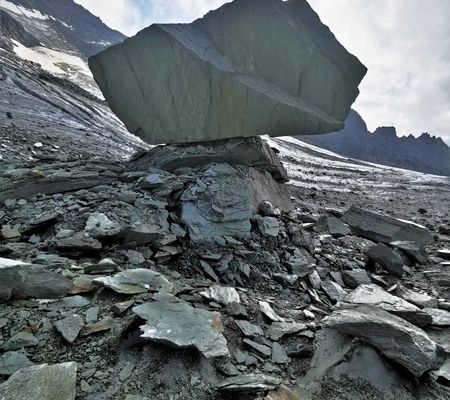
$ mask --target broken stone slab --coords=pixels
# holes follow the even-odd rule
[[[38,339],[33,335],[27,332],[18,332],[13,335],[5,342],[0,346],[0,350],[7,351],[18,350],[22,348],[33,347],[40,345]]]
[[[148,291],[155,292],[162,290],[168,293],[172,292],[174,287],[172,283],[165,278],[164,276],[157,272],[147,269],[137,268],[139,269],[131,269],[120,272],[110,277],[102,277],[94,279],[93,283],[99,286],[106,287],[118,293],[131,295],[148,292]]]
[[[438,300],[434,298],[426,293],[418,292],[408,289],[401,285],[398,285],[396,291],[399,296],[408,302],[413,304],[421,308],[425,307],[436,308],[438,304]]]
[[[262,313],[270,320],[276,322],[284,322],[284,319],[278,316],[269,304],[268,302],[263,301],[259,301],[259,306]]]
[[[432,319],[432,320],[431,324],[435,326],[440,326],[445,327],[450,326],[450,312],[442,309],[432,308],[424,308],[423,311],[429,315]]]
[[[246,337],[255,338],[253,337],[260,336],[264,336],[262,328],[258,325],[253,324],[248,321],[244,320],[234,320],[235,323]]]
[[[164,343],[176,347],[181,348],[194,347],[207,358],[214,357],[225,356],[229,355],[226,338],[222,334],[224,328],[221,321],[219,313],[194,308],[187,303],[167,300],[163,300],[150,303],[146,303],[133,308],[133,312],[147,322],[141,326],[142,338]]]
[[[287,355],[286,352],[280,344],[276,342],[272,342],[272,350],[271,359],[274,363],[279,364],[284,364],[290,361],[290,359]]]
[[[73,315],[65,318],[61,320],[55,322],[54,325],[56,329],[63,337],[68,343],[72,343],[75,341],[84,325],[84,322],[82,317],[78,315]]]
[[[107,331],[113,328],[114,324],[114,319],[108,316],[97,322],[82,332],[82,336],[86,336],[102,332]]]
[[[366,255],[371,259],[381,265],[385,270],[393,275],[401,278],[403,274],[403,261],[401,257],[397,254],[392,251],[389,247],[382,243],[378,243],[378,244],[371,247],[366,251]]]
[[[352,206],[342,217],[341,220],[350,226],[353,231],[358,234],[369,239],[386,244],[397,241],[412,241],[423,247],[424,246],[433,243],[433,238],[431,233],[427,228],[410,221],[398,219]]]
[[[365,269],[353,269],[353,270],[347,271],[342,271],[342,279],[346,286],[352,289],[356,289],[359,285],[372,283],[372,282]]]
[[[129,301],[117,303],[111,306],[111,310],[114,314],[119,315],[123,314],[126,311],[133,305],[135,301],[133,300],[129,300]]]
[[[187,226],[192,242],[204,242],[213,241],[218,237],[231,237],[244,238],[249,237],[251,228],[250,218],[257,212],[259,205],[263,200],[267,200],[279,208],[288,211],[291,207],[290,195],[287,187],[275,181],[269,173],[252,168],[236,167],[226,164],[216,164],[210,166],[200,175],[195,183],[188,184],[180,198],[181,210],[181,221]]]
[[[95,264],[90,264],[85,266],[84,269],[84,273],[88,274],[97,275],[107,274],[111,274],[118,271],[119,270],[119,266],[112,260],[108,258],[106,258]]]
[[[292,322],[281,322],[273,322],[270,327],[268,331],[268,335],[272,340],[277,341],[283,337],[288,335],[292,335],[298,333],[307,329],[307,325],[302,323]]]
[[[173,172],[180,168],[196,168],[215,163],[226,163],[233,166],[240,165],[256,168],[269,172],[276,181],[283,182],[287,182],[289,179],[286,171],[277,155],[262,137],[253,137],[251,138],[239,138],[216,141],[191,144],[171,145],[158,146],[151,149],[146,153],[130,163],[130,168],[140,170],[146,169],[151,166],[167,171]]]
[[[296,248],[293,254],[287,255],[285,263],[287,269],[290,274],[296,275],[302,278],[314,271],[316,266],[316,262],[314,258],[308,253],[306,249]]]
[[[402,318],[417,326],[422,327],[429,325],[432,321],[430,316],[425,311],[421,311],[418,307],[410,303],[399,297],[393,295],[374,284],[369,284],[367,285],[361,285],[345,297],[342,302],[338,303],[338,308],[344,308],[350,305],[369,305],[378,307]]]
[[[259,206],[258,212],[264,217],[273,217],[277,218],[281,216],[281,211],[277,208],[272,205],[269,201],[263,201]]]
[[[317,232],[329,234],[333,236],[343,236],[350,235],[351,233],[350,229],[341,221],[335,217],[330,215],[322,215],[317,222],[316,227]]]
[[[423,330],[396,316],[376,307],[363,306],[354,309],[336,311],[324,320],[324,327],[331,328],[343,333],[364,339],[387,357],[402,365],[414,375],[420,377],[425,372],[439,368],[442,362],[438,354],[438,347]]]
[[[236,137],[249,137],[264,134],[279,136],[333,132],[341,130],[352,105],[359,92],[357,87],[367,71],[357,58],[348,53],[305,1],[283,2],[276,0],[233,1],[190,24],[155,24],[141,31],[137,35],[90,58],[89,65],[95,79],[114,113],[123,121],[128,130],[150,144],[198,142]]]
[[[262,217],[258,215],[254,217],[255,221],[261,234],[266,237],[277,237],[280,231],[280,224],[277,218],[273,217]]]
[[[55,244],[55,248],[59,251],[65,253],[99,253],[102,249],[102,244],[98,240],[88,236],[77,235],[68,238],[60,239],[56,240]]]
[[[66,362],[66,363],[50,365],[46,364],[32,366],[20,369],[15,373],[4,383],[0,385],[0,399],[5,400],[74,400],[76,395],[76,382],[77,362]]]
[[[332,302],[335,303],[343,299],[347,294],[347,292],[337,283],[330,280],[323,280],[325,281],[321,281],[321,288]]]
[[[28,299],[32,298],[43,299],[55,298],[63,296],[69,292],[71,284],[64,276],[42,266],[31,264],[16,260],[0,258],[0,301],[6,301],[12,299]]]
[[[28,367],[34,364],[29,360],[25,354],[18,352],[14,351],[10,351],[0,355],[0,376],[9,376],[13,374],[17,371],[22,368]]]
[[[274,377],[262,374],[246,374],[228,378],[223,381],[217,386],[217,390],[227,392],[234,392],[249,393],[268,390],[272,390],[277,388],[281,384],[282,380],[278,377]]]
[[[85,231],[92,237],[96,239],[104,239],[113,237],[118,235],[121,231],[121,227],[119,223],[111,220],[103,213],[96,212],[89,215],[85,227]]]
[[[213,285],[206,290],[200,293],[200,294],[206,298],[217,302],[222,305],[227,305],[231,303],[240,303],[240,297],[238,293],[235,288]]]
[[[271,355],[272,351],[271,347],[268,346],[263,344],[258,343],[247,338],[246,337],[243,341],[249,348],[261,356],[268,357],[272,356]]]
[[[391,246],[398,249],[402,251],[419,263],[424,263],[428,260],[428,255],[425,250],[414,242],[408,241],[395,241],[390,243]]]

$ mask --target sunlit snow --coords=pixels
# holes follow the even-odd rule
[[[33,9],[28,9],[22,6],[18,5],[15,4],[7,0],[1,0],[0,4],[1,8],[7,9],[7,10],[11,11],[16,14],[22,15],[28,18],[33,18],[37,19],[46,20],[50,19],[50,17],[51,16],[42,14],[40,11]]]

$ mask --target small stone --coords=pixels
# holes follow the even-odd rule
[[[278,343],[273,341],[272,346],[272,355],[271,357],[273,362],[277,364],[284,364],[290,361],[290,360],[282,346]]]
[[[119,374],[119,378],[122,382],[127,380],[132,374],[133,370],[134,370],[135,366],[133,363],[129,362],[127,362],[124,368],[122,368]]]
[[[136,265],[140,265],[144,263],[145,262],[145,258],[143,257],[142,253],[139,252],[134,250],[128,250],[126,254],[128,259],[131,264]]]
[[[119,223],[112,221],[104,214],[96,212],[89,215],[88,219],[85,226],[85,231],[92,237],[96,239],[101,239],[110,238],[118,235],[121,231],[121,227]]]
[[[279,378],[269,376],[262,374],[247,374],[234,377],[228,378],[220,383],[217,387],[218,391],[232,392],[236,392],[249,393],[276,389],[281,383],[281,379]]]
[[[450,260],[450,250],[448,249],[442,249],[437,251],[437,256],[446,260]]]
[[[114,314],[118,315],[122,314],[127,310],[134,304],[134,300],[132,300],[128,301],[114,304],[115,305],[111,306],[111,310]]]
[[[440,326],[445,327],[450,326],[450,312],[442,309],[432,308],[425,308],[422,310],[432,317],[432,321],[431,324],[435,326]]]
[[[12,228],[8,225],[4,225],[1,230],[1,235],[3,238],[4,239],[8,241],[15,241],[20,239],[21,238],[21,234],[20,233],[16,228]]]
[[[119,269],[118,265],[112,260],[108,258],[105,258],[98,263],[96,264],[91,264],[84,267],[84,272],[87,274],[99,275],[106,274],[110,274],[118,271]]]
[[[259,206],[259,210],[258,210],[261,215],[267,217],[279,217],[281,214],[281,210],[271,204],[269,201],[263,201]]]
[[[426,262],[428,255],[425,250],[414,242],[406,241],[397,241],[389,243],[390,245],[402,251],[412,258],[416,260],[417,262],[422,263]]]
[[[321,287],[322,289],[333,303],[335,303],[343,299],[347,294],[343,288],[337,283],[329,280],[326,280],[321,282]]]
[[[102,244],[96,239],[90,237],[76,236],[76,235],[71,237],[63,239],[59,239],[55,242],[55,246],[57,250],[70,253],[75,252],[75,253],[79,252],[81,253],[98,252],[102,250]]]
[[[226,305],[232,303],[240,303],[240,298],[238,293],[235,288],[215,285],[209,287],[206,291],[199,293],[206,298],[218,302],[219,304]]]
[[[299,276],[294,274],[288,274],[277,273],[273,274],[274,281],[275,280],[281,284],[286,287],[295,285],[299,278]]]
[[[86,312],[86,323],[88,324],[95,323],[98,319],[98,315],[100,308],[97,306],[89,308]]]
[[[84,325],[83,318],[78,315],[73,315],[60,320],[55,322],[54,325],[57,330],[64,338],[68,343],[73,343],[78,336],[80,332]]]
[[[244,338],[243,343],[247,344],[251,349],[255,351],[261,355],[268,357],[271,355],[272,351],[270,347],[262,344],[260,344],[249,339],[245,339]]]
[[[219,281],[219,279],[217,275],[212,268],[208,263],[202,260],[200,260],[200,265],[204,272],[207,277],[214,281],[218,283]]]
[[[393,275],[401,278],[403,274],[403,261],[401,257],[397,254],[392,251],[389,247],[382,243],[378,243],[377,245],[371,247],[366,251],[366,255],[374,261],[381,265],[385,270]]]
[[[34,364],[23,354],[19,352],[11,351],[12,352],[7,352],[0,355],[0,376],[9,376],[13,374],[17,371],[22,368],[28,367]]]
[[[270,325],[268,335],[272,340],[277,341],[286,335],[292,335],[307,329],[307,325],[301,323],[293,322],[275,322]]]
[[[86,336],[97,333],[106,331],[112,329],[114,325],[114,320],[110,317],[106,317],[101,320],[90,327],[84,331],[83,330],[82,336]]]
[[[342,279],[347,287],[348,287],[352,289],[356,289],[359,285],[364,284],[369,284],[371,283],[371,279],[369,277],[367,273],[364,269],[353,269],[355,270],[347,271],[342,271]]]
[[[252,338],[256,336],[263,336],[263,332],[260,326],[256,325],[253,324],[245,320],[235,320],[236,325],[237,325],[244,335],[244,336]]]
[[[257,223],[259,230],[263,236],[268,237],[277,237],[280,231],[280,225],[278,219],[273,217],[266,217],[256,216],[255,219]]]
[[[268,303],[264,301],[259,301],[259,305],[260,309],[264,315],[272,321],[275,321],[284,322],[284,319],[278,316],[269,304],[270,303]]]
[[[330,215],[324,215],[319,218],[316,225],[316,230],[319,232],[328,234],[336,237],[350,235],[351,231],[345,224],[335,217]]]
[[[1,350],[5,351],[18,350],[22,348],[38,346],[39,342],[36,337],[26,332],[18,332],[12,336],[4,343],[0,347]]]

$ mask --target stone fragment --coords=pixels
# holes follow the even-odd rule
[[[366,251],[366,255],[371,259],[379,264],[388,272],[393,275],[401,278],[403,274],[403,261],[401,257],[392,251],[389,247],[382,243],[378,243],[378,244],[371,247]]]
[[[204,171],[194,183],[188,184],[180,198],[181,208],[181,220],[188,228],[191,239],[195,242],[213,241],[218,237],[231,237],[244,238],[249,236],[251,228],[250,218],[256,212],[262,200],[268,200],[281,209],[286,211],[291,208],[290,195],[286,186],[275,181],[270,174],[253,168],[233,167],[227,164],[214,164]]]
[[[258,226],[258,228],[262,235],[266,237],[277,237],[280,231],[280,224],[277,218],[271,217],[266,217],[256,216],[255,219]]]
[[[323,215],[318,219],[316,226],[316,230],[321,233],[325,233],[329,234],[333,236],[344,236],[352,234],[350,230],[345,224],[335,217],[330,215]]]
[[[109,317],[105,317],[82,332],[82,336],[86,336],[97,333],[106,331],[112,329],[114,325],[114,322],[113,318]]]
[[[116,236],[120,233],[121,229],[120,224],[116,222],[109,219],[106,215],[102,213],[97,212],[89,215],[85,227],[85,231],[92,237],[96,239],[101,239],[110,238]]]
[[[236,320],[234,321],[239,328],[246,337],[254,338],[256,336],[262,336],[264,335],[262,329],[259,325],[255,325],[245,320]]]
[[[243,341],[246,345],[250,347],[253,351],[258,353],[258,354],[266,357],[270,357],[272,352],[272,349],[268,346],[253,341],[247,338],[246,337]]]
[[[15,260],[0,258],[0,301],[6,301],[10,299],[28,299],[32,298],[43,299],[54,298],[63,296],[69,292],[70,286],[70,282],[64,276],[42,266],[34,265]]]
[[[143,256],[141,252],[134,250],[128,250],[126,254],[127,257],[129,262],[133,265],[140,265],[144,263],[145,262],[145,258]]]
[[[119,270],[119,266],[112,260],[108,258],[105,258],[98,263],[96,264],[90,264],[85,267],[84,268],[84,273],[88,274],[97,275],[107,274],[111,274],[118,271]]]
[[[329,280],[323,280],[325,281],[321,281],[321,287],[322,289],[333,303],[335,303],[343,299],[347,294],[343,288],[337,283]]]
[[[399,296],[408,302],[422,308],[425,307],[436,308],[438,304],[438,300],[434,298],[426,293],[418,292],[408,289],[401,285],[398,285],[396,291]]]
[[[433,243],[433,238],[430,231],[426,228],[422,226],[409,221],[398,219],[362,209],[354,206],[353,206],[341,217],[342,221],[349,225],[354,232],[360,235],[377,242],[389,243],[397,241],[411,241],[423,246]]]
[[[77,362],[66,362],[66,363],[50,365],[46,364],[32,366],[20,369],[15,373],[4,383],[0,385],[0,399],[6,400],[74,400],[76,395],[76,382]]]
[[[86,306],[90,304],[90,300],[82,296],[76,295],[77,296],[72,296],[63,298],[55,301],[48,302],[46,305],[47,308],[54,310],[58,310],[70,308],[81,308]]]
[[[119,378],[122,382],[127,380],[132,374],[135,367],[136,366],[132,363],[131,362],[127,362],[124,367],[125,368],[122,368],[119,374]]]
[[[424,331],[406,321],[383,310],[378,308],[365,306],[349,310],[341,310],[334,312],[331,316],[327,317],[324,326],[335,329],[340,332],[365,339],[387,357],[401,364],[413,374],[418,377],[427,371],[439,368],[442,363],[437,354],[437,346],[428,336]]]
[[[240,303],[240,298],[238,293],[235,288],[215,285],[209,287],[206,291],[199,293],[206,298],[217,302],[222,305],[227,305],[231,303]]]
[[[272,346],[272,351],[271,358],[274,363],[279,364],[284,364],[290,361],[290,360],[282,346],[278,343],[273,341]]]
[[[263,201],[259,206],[258,212],[264,217],[273,217],[277,218],[281,215],[281,211],[277,208],[272,205],[269,201]]]
[[[364,269],[353,269],[355,270],[346,271],[342,271],[342,280],[344,281],[345,285],[352,289],[356,289],[359,285],[364,284],[368,284],[372,283],[367,273]]]
[[[450,387],[450,359],[448,359],[441,368],[433,373],[433,374],[436,378],[437,382],[444,385],[448,387]]]
[[[284,322],[284,319],[278,316],[272,308],[267,302],[263,301],[259,301],[259,306],[261,311],[266,317],[272,321],[275,321]]]
[[[450,312],[442,309],[432,308],[424,308],[423,311],[429,315],[430,317],[431,315],[432,320],[431,324],[435,326],[439,326],[446,327],[450,326]]]
[[[298,134],[317,134],[342,130],[351,105],[359,93],[357,87],[367,70],[355,57],[348,53],[305,1],[298,2],[260,1],[233,1],[190,24],[155,24],[117,46],[113,46],[89,59],[89,66],[111,108],[131,132],[151,144],[196,142],[268,134],[272,136],[284,136]],[[249,53],[254,54],[250,63],[247,57]],[[301,54],[302,58],[295,58],[291,54]],[[274,60],[286,60],[282,65]],[[289,43],[287,47],[278,43]]]
[[[420,263],[425,263],[428,258],[428,254],[426,252],[422,247],[417,245],[415,242],[407,241],[394,241],[389,244],[393,247],[399,249],[405,253],[416,261]]]
[[[3,225],[1,231],[0,230],[1,236],[2,238],[8,241],[17,241],[21,238],[21,234],[16,228],[12,228],[8,225]]]
[[[214,281],[218,283],[219,281],[219,279],[217,275],[213,269],[206,261],[200,260],[199,265],[200,263],[200,265],[207,277]]]
[[[286,386],[285,385],[281,385],[277,390],[273,391],[272,391],[263,399],[266,400],[302,400],[299,396]]]
[[[299,277],[298,275],[292,274],[288,274],[277,273],[273,274],[274,281],[275,280],[284,286],[293,286],[298,281]]]
[[[431,319],[426,312],[422,311],[416,306],[399,297],[393,295],[374,284],[369,284],[367,285],[360,285],[352,292],[345,297],[342,302],[337,305],[340,307],[345,307],[350,304],[355,305],[368,305],[375,306],[403,318],[413,324],[422,327],[431,323]]]
[[[87,324],[91,324],[97,322],[100,309],[98,306],[94,306],[96,307],[92,307],[87,310],[86,309],[86,314],[85,319]]]
[[[34,364],[27,358],[27,356],[22,353],[14,351],[9,351],[11,352],[6,352],[0,355],[0,376],[9,376],[13,374],[20,369],[30,366]]]
[[[179,348],[194,347],[206,357],[216,357],[229,355],[226,338],[222,335],[223,327],[219,313],[193,308],[188,303],[166,300],[168,301],[156,301],[152,303],[146,303],[133,308],[133,312],[146,321],[146,324],[141,326],[142,338],[164,343]]]
[[[137,246],[142,246],[147,245],[153,243],[162,238],[165,226],[162,229],[161,225],[156,223],[152,224],[147,223],[143,224],[129,226],[124,230],[123,235],[124,235],[123,240],[126,243],[136,243]]]
[[[228,378],[221,382],[217,387],[218,391],[231,392],[236,392],[249,393],[268,390],[272,390],[277,388],[281,383],[281,379],[276,377],[269,376],[262,374],[246,374]]]
[[[79,235],[75,235],[75,236],[63,239],[59,239],[55,242],[55,246],[58,251],[65,253],[94,253],[102,251],[102,244],[96,239],[89,237]]]
[[[55,322],[54,325],[56,329],[63,337],[68,343],[73,343],[78,336],[80,332],[84,325],[84,322],[82,317],[78,315],[73,315],[65,318],[61,320]]]
[[[297,275],[301,278],[305,277],[309,274],[314,271],[316,265],[315,260],[312,256],[309,255],[305,249],[301,249],[297,248],[292,255],[291,255],[286,259],[285,263],[289,273]]]
[[[448,249],[442,249],[437,251],[437,256],[446,260],[450,260],[450,250]]]
[[[272,340],[277,341],[286,335],[290,335],[298,333],[307,329],[307,325],[305,324],[294,322],[273,322],[270,327],[268,333],[269,336]]]
[[[155,292],[162,290],[170,293],[173,289],[173,284],[162,275],[160,273],[147,269],[131,269],[129,270],[123,271],[111,277],[101,277],[93,280],[94,284],[99,286],[106,287],[118,293],[127,294],[136,294],[148,292],[148,291]]]

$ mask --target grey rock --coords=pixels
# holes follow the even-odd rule
[[[228,378],[221,382],[217,387],[218,391],[232,392],[236,392],[249,393],[268,390],[272,390],[278,387],[281,383],[281,379],[276,377],[269,376],[262,374],[247,374],[229,378]]]
[[[265,217],[257,216],[256,215],[255,220],[258,226],[258,228],[262,235],[266,237],[277,237],[280,231],[280,224],[277,218],[271,217]]]
[[[42,266],[34,265],[15,260],[0,258],[0,301],[5,301],[11,299],[27,299],[32,298],[45,299],[63,296],[68,293],[70,287],[70,283],[64,276]]]
[[[428,255],[425,250],[414,242],[408,241],[395,241],[390,243],[390,245],[402,251],[415,260],[420,263],[425,263],[428,258]]]
[[[425,308],[422,310],[426,313],[431,316],[432,320],[431,324],[435,326],[440,326],[445,327],[450,326],[450,312],[442,309],[432,308]]]
[[[273,322],[270,327],[268,331],[268,335],[272,340],[277,341],[283,337],[289,335],[298,333],[307,329],[307,325],[302,323],[292,322]]]
[[[450,260],[450,250],[446,249],[445,249],[438,250],[437,255],[437,256],[446,260]]]
[[[133,308],[133,312],[146,321],[145,325],[141,326],[142,338],[160,342],[179,348],[194,347],[206,357],[216,357],[229,355],[226,338],[222,335],[223,327],[219,313],[193,308],[187,303],[172,301],[158,301],[151,303],[147,303]]]
[[[236,320],[234,321],[239,328],[246,337],[254,338],[256,336],[263,336],[263,332],[261,327],[258,325],[253,324],[248,321],[244,320]]]
[[[450,359],[448,359],[441,368],[433,373],[433,374],[436,378],[437,382],[447,386],[450,387]]]
[[[136,265],[140,265],[144,263],[145,261],[145,259],[141,253],[135,250],[128,250],[126,254],[128,259],[131,264]]]
[[[276,321],[280,322],[284,322],[283,318],[279,317],[268,303],[264,301],[259,301],[259,307],[262,313],[270,320],[276,322]]]
[[[126,364],[121,370],[119,374],[119,378],[122,382],[127,380],[132,374],[135,367],[134,363],[128,362]]]
[[[293,286],[298,281],[299,277],[298,275],[292,274],[288,274],[277,273],[273,274],[274,281],[275,280],[284,286]]]
[[[102,277],[94,279],[93,283],[99,286],[106,287],[118,293],[127,294],[135,294],[144,293],[149,291],[156,292],[162,290],[169,293],[173,290],[173,284],[162,275],[160,273],[147,269],[131,269],[129,270],[123,271],[111,277]]]
[[[350,229],[341,221],[335,217],[330,215],[324,215],[319,218],[316,225],[316,229],[318,232],[325,233],[329,234],[333,236],[343,236],[350,235],[351,233]]]
[[[219,279],[217,275],[213,269],[206,261],[200,260],[199,265],[200,263],[200,265],[207,277],[214,281],[218,283],[219,281]]]
[[[386,356],[402,365],[414,375],[419,377],[426,372],[440,367],[442,363],[437,354],[437,346],[424,331],[406,321],[383,310],[378,308],[365,306],[349,310],[340,310],[335,312],[325,320],[324,326],[328,328],[333,328],[340,332],[365,339],[369,343],[376,348]]]
[[[272,205],[269,201],[263,201],[259,206],[258,212],[264,217],[273,217],[277,218],[281,215],[281,211],[277,208]]]
[[[253,351],[258,353],[258,354],[266,357],[270,357],[272,352],[272,348],[268,346],[263,344],[258,343],[247,338],[246,337],[243,341],[246,345],[250,347]]]
[[[84,325],[83,318],[78,315],[73,315],[65,318],[61,320],[55,322],[54,325],[56,329],[63,337],[68,343],[73,343],[78,336],[80,332]]]
[[[95,323],[98,319],[98,314],[100,310],[101,309],[97,306],[93,307],[92,307],[87,310],[86,311],[86,323],[88,324]]]
[[[89,274],[95,275],[110,274],[119,271],[119,267],[113,260],[106,258],[97,263],[98,264],[91,264],[84,267],[84,273]]]
[[[272,351],[271,358],[274,363],[279,364],[284,364],[290,361],[290,360],[282,346],[278,343],[273,341],[272,346]]]
[[[436,308],[438,304],[438,300],[434,298],[426,293],[418,292],[408,289],[401,285],[398,285],[396,292],[399,296],[410,303],[422,308],[425,307]]]
[[[282,2],[273,0],[234,2],[209,13],[205,17],[190,24],[155,24],[117,46],[113,46],[89,59],[89,66],[109,105],[130,131],[151,144],[197,142],[235,137],[245,137],[265,134],[281,136],[305,133],[314,134],[337,131],[343,127],[351,105],[358,94],[358,85],[367,70],[357,59],[345,50],[306,2]],[[288,48],[278,43],[289,43]],[[292,54],[303,54],[300,59]]]
[[[97,212],[89,215],[85,227],[85,231],[92,237],[96,239],[101,239],[110,238],[116,236],[121,232],[121,228],[120,224],[116,222],[111,220],[104,214]]]
[[[342,303],[338,303],[338,307],[345,307],[350,304],[355,305],[368,305],[375,306],[403,318],[413,324],[422,327],[430,324],[432,320],[425,311],[421,311],[418,307],[410,303],[399,297],[393,295],[374,284],[370,284],[368,285],[360,285],[343,299]]]
[[[27,358],[27,356],[20,352],[10,351],[0,355],[0,376],[9,376],[13,374],[20,369],[30,366],[34,364]]]
[[[395,253],[388,247],[384,243],[379,243],[371,247],[366,251],[366,255],[371,259],[379,264],[387,271],[393,275],[398,277],[402,277],[403,273],[403,261],[401,257]]]
[[[55,245],[56,249],[62,252],[67,253],[94,253],[102,251],[102,244],[96,239],[89,237],[79,235],[75,235],[75,236],[63,239],[56,240]]]
[[[14,374],[4,383],[0,385],[0,399],[5,400],[74,400],[76,395],[76,381],[77,363],[73,362],[51,365],[45,364],[32,366],[21,369]]]
[[[91,326],[83,331],[81,334],[82,336],[86,336],[97,333],[107,331],[113,328],[114,326],[114,319],[108,316],[99,321],[95,323]]]
[[[18,332],[12,336],[4,343],[0,347],[1,350],[6,351],[18,350],[22,348],[33,347],[40,345],[38,339],[34,336],[26,332]]]
[[[70,308],[81,308],[86,306],[90,304],[90,300],[84,297],[77,295],[75,296],[65,297],[65,298],[50,302],[45,305],[48,309],[58,310]]]
[[[311,285],[314,289],[320,289],[321,287],[321,282],[322,282],[321,278],[316,270],[315,270],[308,275],[309,281]]]
[[[285,262],[287,268],[289,273],[297,275],[301,278],[305,277],[309,274],[315,270],[316,263],[314,258],[309,254],[308,254],[306,250],[297,248],[292,255],[288,256]]]
[[[140,182],[140,186],[144,189],[150,191],[155,195],[166,198],[173,192],[184,188],[184,182],[178,177],[166,171],[156,170],[154,172],[147,176]]]
[[[191,238],[195,242],[214,241],[217,236],[244,238],[249,236],[251,227],[250,218],[256,212],[262,200],[268,200],[281,209],[288,211],[291,207],[290,197],[287,187],[275,181],[270,174],[253,168],[233,167],[227,164],[217,164],[211,166],[199,176],[196,182],[189,184],[180,198],[181,206],[181,220],[188,228]]]
[[[153,243],[157,241],[163,237],[165,231],[169,229],[169,226],[167,222],[153,223],[148,223],[130,226],[125,229],[123,233],[124,237],[123,240],[126,244],[132,242],[139,246],[147,245]],[[164,214],[163,210],[161,213]]]
[[[122,314],[127,310],[134,304],[134,300],[130,300],[128,301],[119,303],[115,303],[111,308],[111,309],[114,313],[114,314],[118,315]]]
[[[365,284],[369,284],[371,283],[371,279],[369,277],[367,273],[364,269],[353,269],[355,270],[346,271],[342,271],[342,280],[344,281],[345,285],[352,289],[356,289],[359,285]]]
[[[347,294],[343,288],[337,283],[329,280],[324,280],[326,281],[321,281],[321,287],[328,297],[333,303],[335,303],[343,299]]]
[[[240,303],[240,297],[235,288],[229,287],[214,285],[208,288],[207,290],[200,293],[201,295],[222,305],[226,305],[232,303]]]
[[[423,246],[433,243],[433,238],[430,231],[426,228],[410,221],[405,221],[373,212],[364,210],[353,205],[342,217],[342,221],[349,225],[354,232],[369,239],[386,244],[397,241],[411,241]]]

